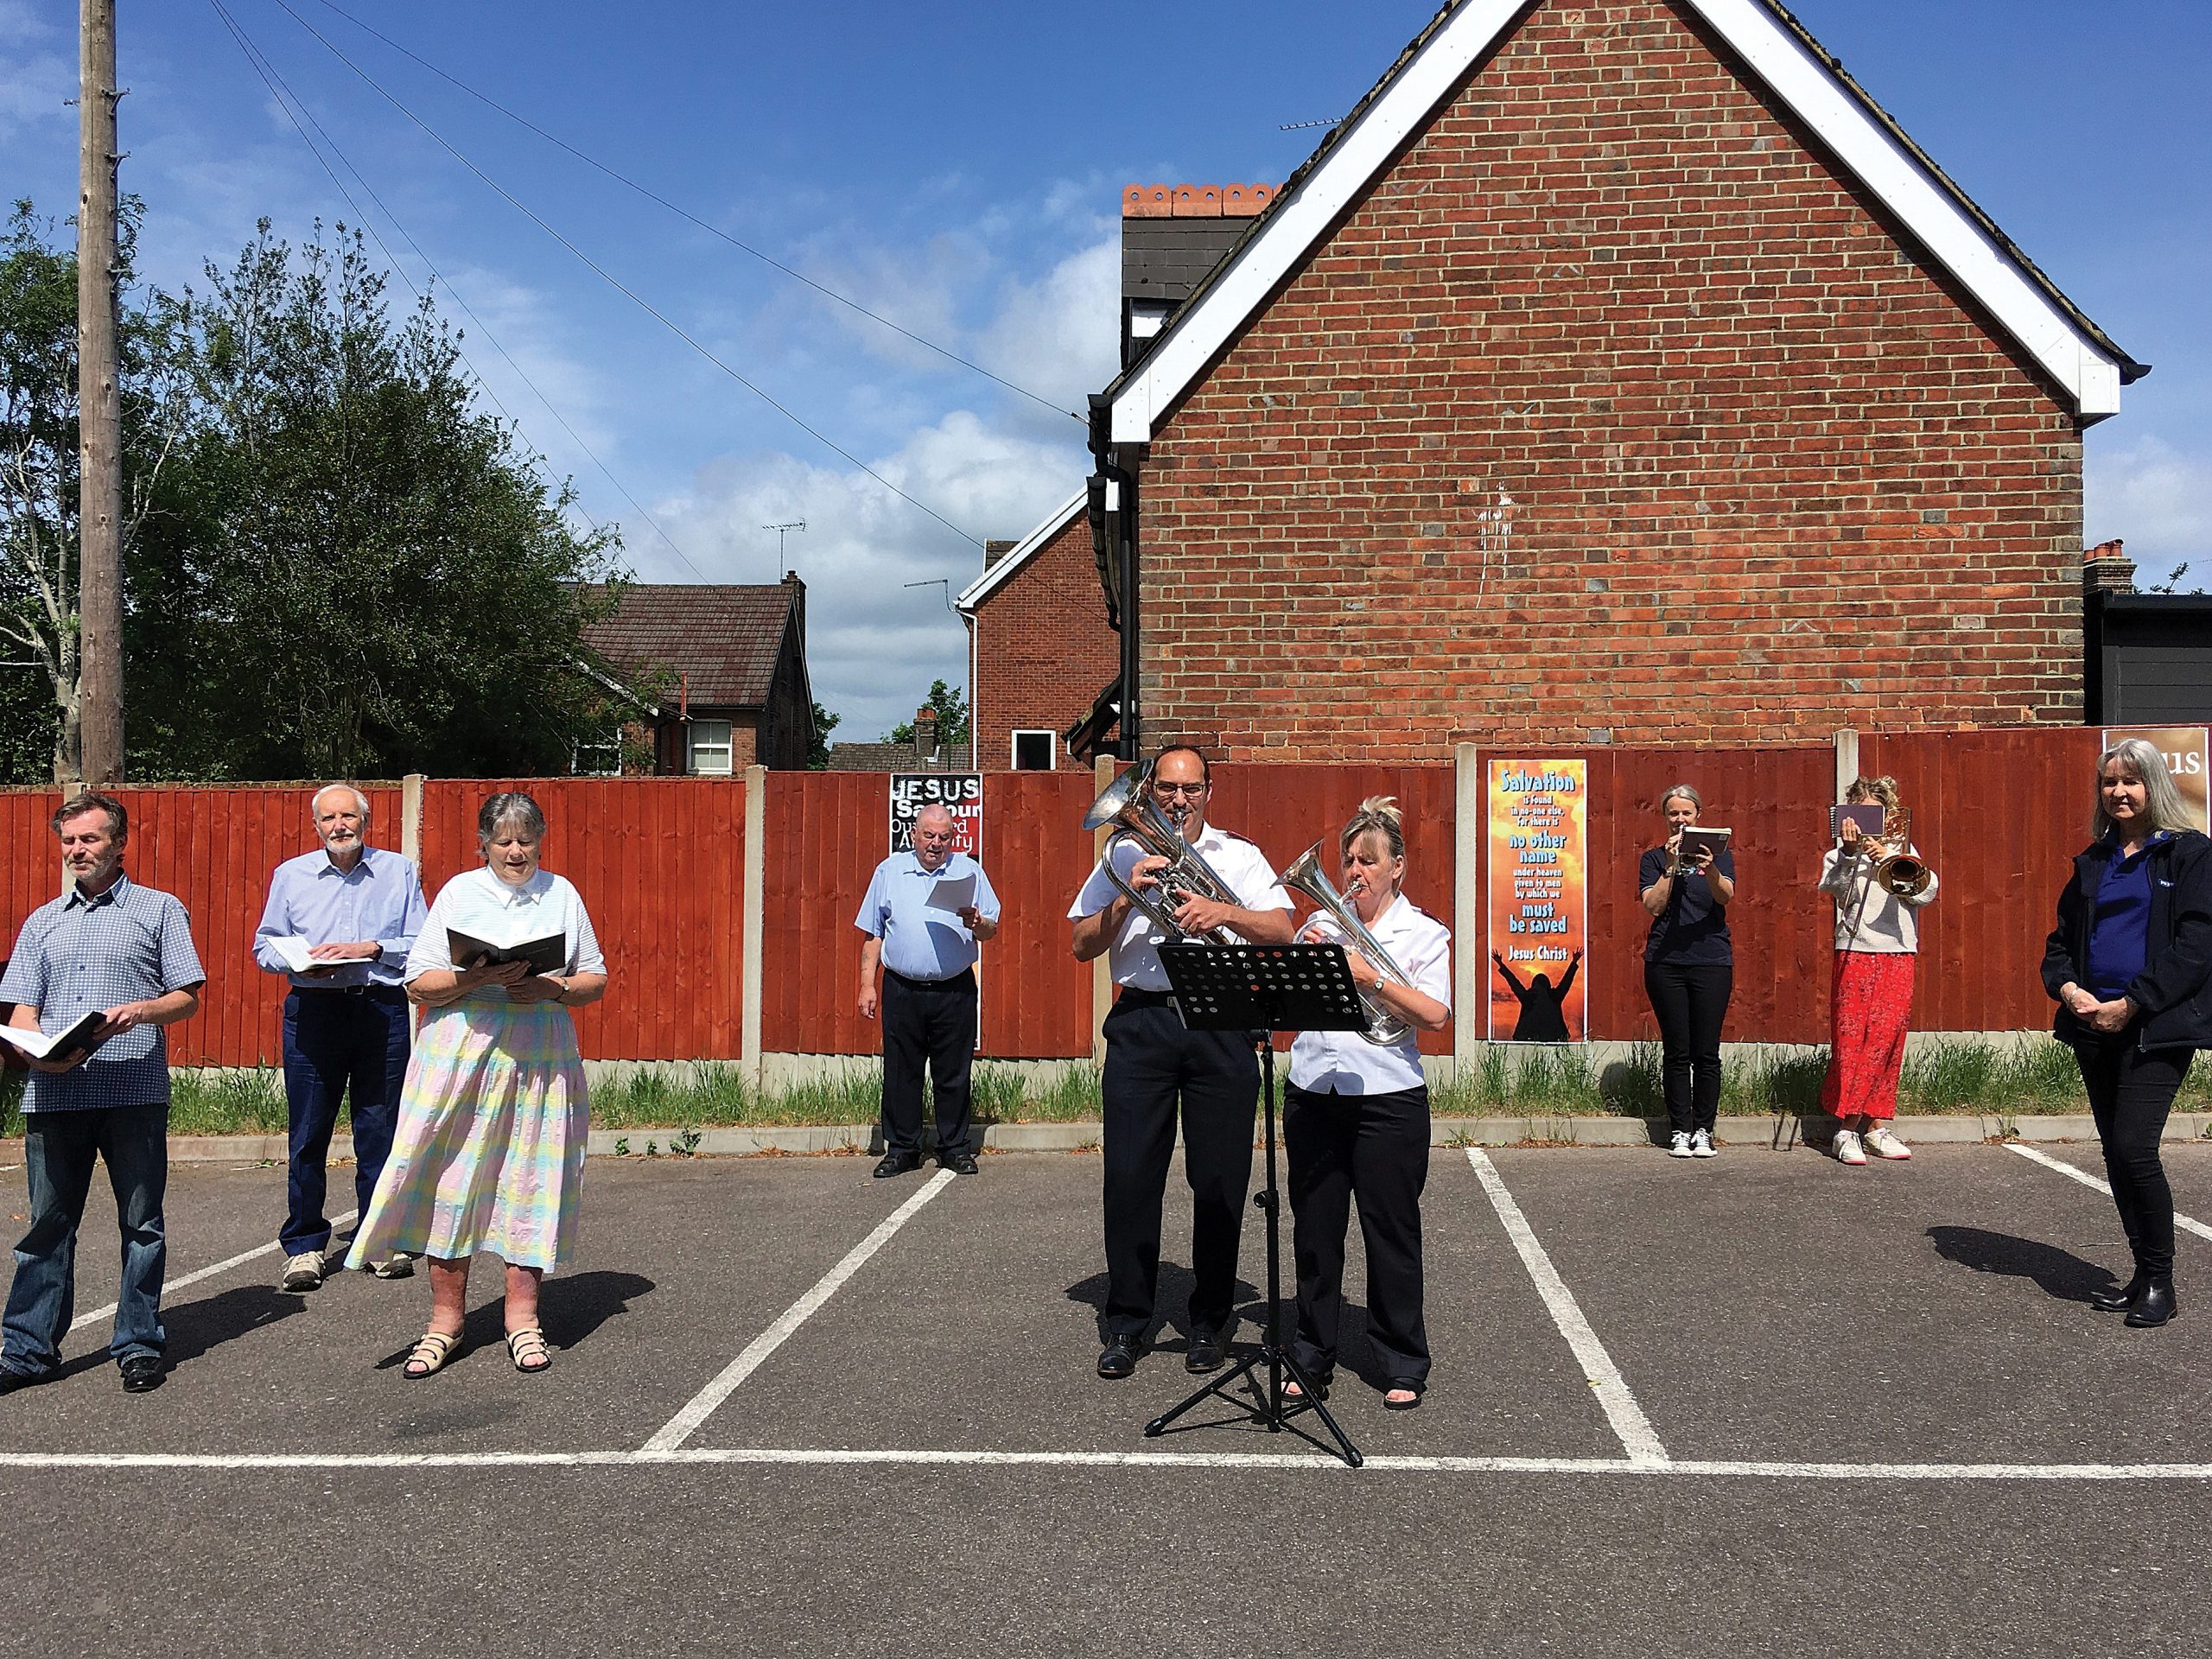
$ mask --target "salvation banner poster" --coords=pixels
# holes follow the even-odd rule
[[[1586,989],[1583,962],[1587,925],[1587,765],[1584,760],[1489,760],[1486,776],[1488,841],[1489,1037],[1493,1041],[1578,1042],[1587,1040]]]

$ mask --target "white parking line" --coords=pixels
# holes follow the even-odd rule
[[[870,1465],[1262,1470],[1351,1478],[1355,1471],[1338,1460],[1294,1454],[1185,1452],[1007,1452],[918,1449],[703,1448],[629,1451],[339,1453],[74,1453],[0,1452],[0,1468],[128,1471],[282,1471],[290,1470],[376,1470],[609,1467],[638,1469],[664,1465]],[[1368,1458],[1360,1473],[1522,1474],[1659,1478],[1704,1478],[1864,1482],[1974,1481],[2212,1482],[2212,1464],[1824,1463],[1782,1461],[1382,1455]]]
[[[2006,1141],[2006,1149],[2069,1178],[2110,1198],[2111,1189],[2108,1183],[2067,1162],[2017,1141]],[[2173,1218],[2176,1227],[2212,1242],[2212,1226],[2177,1211]]]
[[[185,1287],[219,1274],[281,1249],[279,1243],[270,1242],[190,1273],[166,1280],[162,1289],[164,1296]],[[72,1332],[112,1319],[118,1306],[112,1302],[75,1316],[68,1328]],[[332,1220],[334,1229],[348,1226],[356,1219],[357,1211],[349,1211]]]
[[[734,1391],[946,1185],[957,1178],[950,1169],[941,1169],[920,1189],[889,1216],[759,1337],[645,1444],[644,1453],[658,1454],[676,1451]]]
[[[1466,1156],[1561,1334],[1567,1342],[1632,1465],[1667,1465],[1671,1459],[1608,1353],[1586,1319],[1486,1154],[1479,1147],[1469,1147]]]

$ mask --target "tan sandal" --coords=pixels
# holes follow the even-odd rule
[[[458,1333],[449,1334],[434,1331],[427,1331],[412,1347],[403,1367],[402,1376],[409,1380],[422,1380],[435,1374],[448,1363],[459,1348],[461,1338]]]
[[[550,1355],[541,1327],[531,1326],[507,1332],[505,1340],[515,1370],[525,1374],[535,1374],[546,1370],[550,1366]]]

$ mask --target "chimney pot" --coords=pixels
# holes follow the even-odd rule
[[[2085,594],[2130,594],[2134,592],[2135,563],[2124,554],[2124,541],[2115,538],[2099,544],[2085,553],[2082,580]]]

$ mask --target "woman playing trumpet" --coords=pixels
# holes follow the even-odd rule
[[[1420,1202],[1427,1169],[1430,1134],[1428,1096],[1415,1041],[1415,1029],[1441,1029],[1450,1023],[1451,972],[1449,930],[1402,897],[1406,858],[1401,812],[1390,798],[1370,798],[1344,827],[1339,838],[1343,895],[1396,973],[1346,945],[1351,973],[1370,1007],[1395,1021],[1396,1040],[1376,1042],[1357,1032],[1303,1032],[1293,1044],[1284,1111],[1299,1314],[1292,1357],[1325,1392],[1337,1360],[1348,1211],[1356,1196],[1367,1257],[1370,1341],[1386,1384],[1385,1407],[1403,1411],[1418,1406],[1431,1369],[1424,1319]],[[1306,923],[1301,938],[1343,943],[1344,930],[1324,912]]]

